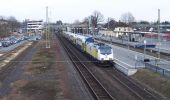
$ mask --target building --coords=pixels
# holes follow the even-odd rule
[[[32,33],[42,32],[43,28],[43,24],[44,26],[43,21],[44,20],[25,20],[22,24],[22,32],[25,32],[23,33],[28,32],[34,32]]]
[[[117,27],[113,30],[115,31],[105,30],[100,30],[99,32],[104,35],[109,36],[113,36],[118,37],[124,35],[128,35],[128,33],[131,33],[135,31],[130,27]]]

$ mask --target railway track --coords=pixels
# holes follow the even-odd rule
[[[138,97],[139,99],[144,100],[161,100],[161,97],[155,93],[149,90],[137,82],[136,82],[127,76],[125,76],[122,72],[121,74],[118,70],[111,68],[103,68],[105,69],[101,69],[103,70],[111,77],[119,82],[122,86],[126,88]]]
[[[80,59],[78,58],[74,52],[75,51],[72,51],[66,43],[65,40],[60,37],[61,38],[59,38],[65,50],[69,56],[71,60],[75,66],[75,67],[80,74],[82,78],[86,84],[88,88],[92,94],[92,97],[93,95],[94,99],[99,100],[114,100],[116,99],[109,94],[109,93],[97,79],[93,74],[87,67],[86,65],[82,63]]]
[[[161,58],[162,59],[169,61],[170,61],[170,54],[164,53],[165,52],[160,52],[161,56],[160,54]],[[157,55],[158,52],[153,50],[152,51],[148,49],[146,49],[146,53],[151,56],[156,57],[158,57],[158,53]],[[129,46],[130,50],[142,53],[144,53],[143,49],[139,48],[136,48]],[[120,47],[127,48],[127,45],[115,42],[112,42],[112,46],[113,45],[119,46]],[[102,41],[107,43],[111,43],[110,41],[102,40],[94,38],[97,40]]]
[[[141,100],[161,100],[161,96],[160,96],[152,91],[148,89],[139,83],[128,77],[122,73],[117,70],[113,68],[105,68],[97,67],[100,68],[105,72],[105,74],[113,80],[118,82],[121,86],[121,87],[125,88],[133,95],[138,99]],[[83,60],[81,56],[81,60],[77,57],[78,56],[80,55],[74,50],[73,52],[77,53],[74,55],[78,55],[74,58],[77,58],[75,59],[77,60],[73,59],[74,63],[78,63],[77,64],[81,63],[80,61],[85,61],[84,58]],[[87,69],[90,64],[85,63],[81,66],[86,66],[86,69]],[[94,69],[95,71],[95,68],[89,67],[90,68],[88,69],[89,71],[90,69],[92,74]],[[115,94],[116,95],[120,95],[117,93],[113,93],[112,91],[112,96],[114,96],[116,98]],[[68,49],[76,49],[71,47],[73,47],[73,45],[72,45],[71,44],[70,48],[65,48]],[[69,45],[68,41],[66,44]],[[84,71],[85,69],[81,69]],[[77,70],[82,70],[80,69],[79,69]],[[82,72],[81,72],[79,73],[84,73]],[[67,41],[66,39],[65,41]],[[89,63],[91,63],[90,61]],[[88,76],[87,74],[86,76]]]

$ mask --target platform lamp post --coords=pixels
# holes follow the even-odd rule
[[[139,56],[135,55],[135,70],[137,67],[137,63],[138,57]]]
[[[129,44],[130,40],[130,33],[128,31],[128,50],[130,50],[130,46],[129,48],[130,42]]]
[[[128,51],[130,51],[129,42],[130,41],[129,38],[129,32],[125,33],[127,34],[128,41],[127,45],[128,49],[127,47]],[[128,58],[130,56],[128,52]]]
[[[80,33],[80,28],[78,26],[78,33]]]
[[[144,41],[144,68],[145,66],[145,62],[146,56],[145,58],[146,54],[146,45],[147,41],[145,39]]]
[[[146,49],[146,45],[147,41],[145,39],[144,42],[144,59],[145,61]]]
[[[74,26],[74,33],[76,33],[76,28]]]

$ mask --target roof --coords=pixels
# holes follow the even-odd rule
[[[94,41],[93,37],[81,35],[79,34],[78,33],[76,37],[80,39],[85,43],[86,42],[94,42]]]
[[[111,47],[103,43],[88,43],[88,45],[97,49],[103,48],[107,48],[110,47],[111,49]]]

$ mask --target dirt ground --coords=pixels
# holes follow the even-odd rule
[[[146,69],[143,69],[139,70],[136,74],[132,76],[132,78],[140,82],[141,83],[142,83],[146,86],[150,88],[164,97],[165,99],[169,100],[170,98],[170,78],[164,77],[160,75],[157,73],[155,73]]]
[[[56,93],[61,93],[58,91],[61,91],[59,87],[57,87],[59,83],[57,79],[58,79],[56,74],[55,74],[51,77],[49,73],[56,73],[55,64],[54,62],[56,58],[55,57],[55,52],[52,52],[52,50],[48,50],[44,48],[40,48],[43,43],[40,43],[39,45],[39,49],[36,55],[35,54],[31,62],[27,65],[23,67],[24,73],[22,76],[22,78],[18,80],[11,83],[11,91],[8,96],[3,97],[3,99],[1,100],[54,100],[52,99],[59,97],[57,96],[58,94]],[[52,47],[55,48],[55,46]]]
[[[2,98],[2,100],[54,100],[62,98],[64,98],[61,87],[61,81],[59,77],[60,75],[58,74],[60,74],[58,69],[63,66],[63,65],[59,63],[55,63],[55,61],[57,61],[61,60],[60,55],[56,52],[60,50],[56,50],[58,45],[57,44],[53,44],[51,48],[52,49],[47,49],[41,46],[45,44],[42,42],[40,43],[39,42],[39,48],[38,52],[34,56],[31,62],[27,65],[25,65],[24,69],[24,73],[23,77],[19,80],[13,82],[11,85],[12,90],[11,91],[8,95]]]
[[[10,84],[11,88],[11,92],[6,96],[2,97],[1,100],[68,100],[72,99],[71,91],[69,85],[68,79],[65,73],[66,73],[65,66],[64,68],[64,63],[62,63],[63,60],[61,51],[57,42],[53,41],[53,42],[50,49],[47,49],[43,47],[44,43],[45,42],[41,41],[38,46],[39,49],[32,59],[32,60],[29,64],[24,66],[23,68],[24,72],[22,76],[19,80],[15,81],[14,82]]]

